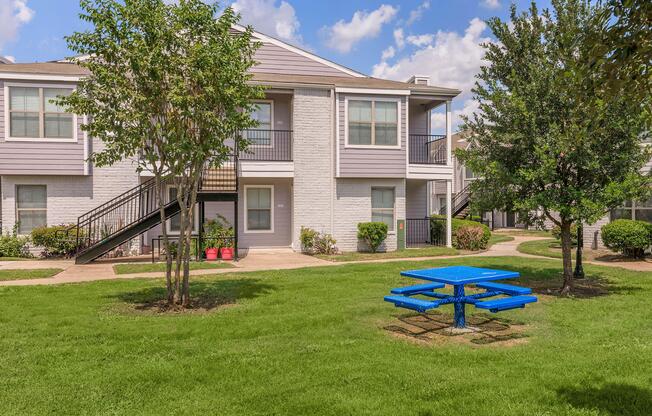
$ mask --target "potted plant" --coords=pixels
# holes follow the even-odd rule
[[[223,227],[220,221],[212,220],[208,220],[204,225],[204,232],[203,245],[205,249],[206,260],[212,261],[217,260],[218,256],[218,252],[220,245],[220,237],[222,233]]]
[[[234,256],[234,229],[231,227],[222,230],[220,241],[220,257],[224,260],[232,260]]]

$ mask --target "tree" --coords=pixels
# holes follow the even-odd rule
[[[487,22],[498,42],[485,43],[487,65],[482,67],[473,91],[480,110],[464,120],[471,145],[467,150],[457,150],[457,157],[481,177],[472,184],[473,199],[484,209],[514,210],[531,220],[549,219],[561,228],[564,282],[561,292],[565,294],[572,292],[571,227],[573,223],[592,223],[626,199],[641,197],[647,190],[650,180],[639,171],[650,158],[650,151],[641,145],[645,117],[643,109],[631,90],[614,94],[604,87],[605,67],[596,63],[592,55],[594,43],[604,29],[600,18],[603,6],[580,0],[552,0],[553,11],[545,10],[540,13],[533,1],[527,13],[518,14],[513,5],[509,23],[494,17]]]
[[[176,4],[168,4],[162,0],[81,0],[82,18],[93,26],[89,31],[75,33],[67,38],[70,49],[81,55],[73,61],[89,70],[89,75],[80,81],[75,92],[59,101],[75,113],[87,115],[87,121],[81,128],[102,141],[103,149],[93,153],[90,159],[99,166],[106,166],[128,158],[135,159],[140,171],[149,170],[155,177],[161,223],[165,222],[166,184],[174,184],[180,208],[180,233],[174,271],[172,275],[172,255],[167,256],[166,278],[167,296],[169,304],[189,305],[189,262],[194,209],[202,173],[206,167],[220,167],[237,148],[245,148],[247,143],[237,132],[256,125],[250,116],[253,100],[262,96],[262,89],[250,84],[250,69],[255,63],[253,57],[258,44],[252,41],[251,27],[236,36],[232,32],[232,27],[240,17],[227,7],[218,17],[218,4],[208,5],[199,0],[181,0]],[[167,253],[172,253],[167,231],[163,226],[163,246]]]

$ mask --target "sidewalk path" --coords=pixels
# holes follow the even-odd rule
[[[500,257],[504,256],[534,258],[551,260],[552,258],[521,253],[517,251],[517,246],[523,242],[546,239],[550,237],[524,236],[513,236],[514,240],[495,244],[485,251],[477,253],[449,256],[398,258],[342,262],[332,262],[294,252],[290,250],[264,250],[252,252],[238,262],[234,264],[235,268],[192,270],[191,276],[257,271],[295,269],[308,267],[331,266],[366,263],[382,263],[402,261],[420,261],[450,259],[457,259],[467,257]],[[0,270],[16,269],[61,268],[65,270],[51,278],[4,281],[0,281],[0,286],[15,286],[46,285],[116,279],[151,278],[159,278],[164,277],[164,273],[157,272],[147,273],[123,274],[119,275],[114,273],[113,268],[114,263],[104,262],[93,263],[86,265],[76,265],[70,260],[44,260],[40,261],[0,261]],[[595,261],[585,261],[585,263],[611,267],[618,267],[635,271],[652,272],[652,262],[628,262],[611,263]]]

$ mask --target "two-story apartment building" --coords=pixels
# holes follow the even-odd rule
[[[252,82],[265,86],[265,99],[260,101],[254,117],[261,123],[257,129],[243,132],[251,144],[248,150],[236,153],[224,167],[205,171],[200,197],[197,225],[220,214],[235,226],[239,249],[286,247],[300,250],[299,235],[302,225],[334,236],[341,251],[358,250],[357,223],[374,220],[387,222],[390,232],[385,249],[394,250],[407,243],[428,242],[419,224],[432,210],[433,181],[443,181],[450,202],[453,177],[451,153],[451,100],[461,92],[455,89],[431,86],[426,77],[414,77],[405,83],[372,78],[265,35],[255,33],[262,46],[257,52]],[[162,225],[156,217],[151,177],[136,171],[134,162],[127,159],[110,167],[97,167],[88,161],[89,156],[103,147],[101,142],[81,131],[84,115],[68,114],[49,99],[72,91],[80,78],[89,75],[79,66],[65,62],[0,65],[0,172],[2,229],[11,229],[16,223],[20,234],[27,234],[36,226],[77,223],[85,230],[81,262],[88,261],[129,240],[135,252],[147,249],[165,226],[173,234],[178,227],[172,202],[167,223]],[[431,135],[430,111],[446,105],[448,126],[446,136]],[[450,220],[446,239],[450,243]]]

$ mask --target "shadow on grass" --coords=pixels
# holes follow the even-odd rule
[[[166,291],[165,287],[152,287],[133,292],[126,292],[111,296],[123,302],[127,308],[136,311],[160,313],[169,312],[207,312],[221,307],[235,304],[238,300],[251,299],[269,293],[274,288],[270,285],[262,283],[256,279],[232,279],[228,280],[202,281],[190,283],[191,302],[187,308],[171,307],[167,304]]]
[[[560,388],[557,392],[560,397],[573,407],[578,409],[595,410],[608,415],[630,416],[648,416],[652,410],[652,390],[643,388],[633,385],[618,383],[609,383],[599,386],[591,385],[579,387]]]
[[[560,296],[560,291],[563,281],[563,277],[560,263],[558,267],[552,266],[543,266],[538,264],[530,265],[524,263],[512,268],[521,274],[520,279],[504,281],[507,283],[531,288],[534,293],[552,296]],[[586,272],[586,277],[583,279],[575,279],[572,296],[578,298],[589,298],[614,294],[627,294],[642,288],[630,285],[623,285],[608,279],[603,273],[591,270]],[[506,267],[497,260],[494,264],[486,263],[482,267],[501,269]]]

